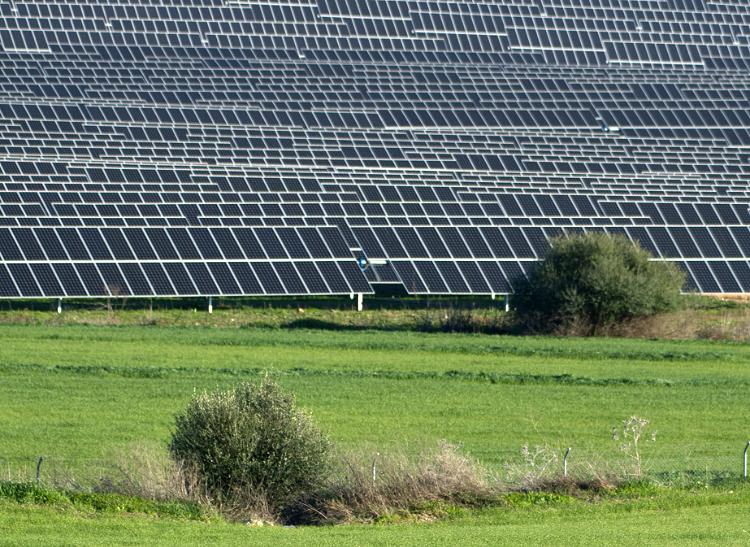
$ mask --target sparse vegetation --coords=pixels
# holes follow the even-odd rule
[[[376,522],[410,514],[419,518],[438,518],[445,507],[479,507],[496,504],[500,492],[487,471],[470,457],[460,452],[455,446],[441,442],[436,449],[426,450],[413,457],[404,453],[378,454],[373,458],[346,456],[338,473],[324,488],[314,491],[286,509],[284,517],[289,522],[311,524],[330,524],[355,521]]]
[[[513,301],[520,322],[529,330],[536,332],[558,332],[597,334],[601,328],[629,319],[649,316],[674,310],[678,307],[681,289],[684,283],[684,274],[673,263],[651,261],[648,253],[636,244],[623,237],[591,232],[583,234],[552,239],[551,248],[542,262],[534,265],[527,279],[519,279]]]

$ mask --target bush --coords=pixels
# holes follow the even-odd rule
[[[623,237],[599,233],[587,233],[552,240],[552,246],[545,259],[534,267],[527,278],[516,283],[515,308],[520,322],[529,330],[547,332],[572,332],[579,330],[588,334],[596,334],[600,327],[617,323],[630,318],[643,317],[672,310],[677,307],[685,275],[672,263],[650,261],[650,255],[638,245]]]
[[[249,499],[262,499],[273,509],[278,509],[291,499],[322,484],[327,475],[329,442],[307,414],[296,408],[293,396],[282,391],[278,385],[266,377],[258,384],[242,383],[230,390],[199,394],[193,398],[185,411],[176,417],[176,426],[169,448],[172,456],[178,464],[193,471],[208,495],[223,505],[242,503]]]

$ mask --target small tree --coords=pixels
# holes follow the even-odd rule
[[[265,378],[258,384],[242,383],[229,390],[198,394],[191,401],[185,411],[176,417],[176,427],[169,447],[172,457],[180,464],[196,473],[206,492],[220,502],[229,502],[247,496],[263,496],[273,509],[277,509],[290,499],[320,485],[327,476],[329,442],[307,414],[296,408],[293,396],[285,392],[272,380]]]
[[[649,253],[625,237],[594,232],[553,239],[547,257],[532,269],[527,279],[520,279],[516,285],[515,307],[520,320],[529,330],[552,332],[578,327],[594,335],[600,327],[636,317],[643,317],[674,309],[677,305],[681,289],[684,284],[684,274],[672,263],[651,261]]]

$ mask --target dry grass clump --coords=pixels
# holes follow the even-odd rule
[[[735,309],[715,310],[687,309],[665,314],[650,317],[633,319],[607,327],[601,334],[618,337],[682,340],[694,340],[698,339],[746,342],[750,339],[750,309],[745,307]]]
[[[113,460],[112,470],[95,485],[94,490],[102,492],[112,492],[157,501],[171,501],[176,500],[203,503],[210,503],[210,499],[202,488],[197,474],[190,470],[175,463],[163,449],[153,445],[139,444],[126,451],[116,454]]]
[[[430,519],[430,512],[438,508],[440,503],[468,506],[481,505],[490,501],[498,495],[494,480],[478,463],[459,452],[455,446],[441,442],[437,448],[423,452],[416,457],[410,457],[400,453],[376,456],[374,461],[350,456],[345,458],[340,474],[332,480],[330,485],[290,506],[283,515],[285,521],[302,524],[329,524],[358,521],[371,522],[396,514],[409,513],[419,520]]]

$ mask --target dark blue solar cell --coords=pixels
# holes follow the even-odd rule
[[[107,284],[102,278],[95,264],[87,263],[79,263],[75,265],[79,277],[83,283],[89,296],[110,296],[110,292],[107,288]]]
[[[334,258],[343,258],[352,259],[352,253],[342,236],[340,229],[336,228],[329,228],[323,227],[319,229],[319,233],[328,246]]]
[[[98,229],[94,228],[79,228],[79,233],[87,249],[89,255],[95,260],[112,260],[112,255],[106,243]]]
[[[313,228],[299,228],[297,231],[307,249],[312,257],[317,258],[330,258],[332,255],[325,242],[318,231]]]
[[[58,297],[65,296],[65,293],[52,268],[49,264],[38,263],[29,265],[43,294],[46,296]]]
[[[696,281],[701,292],[706,293],[716,293],[721,292],[720,286],[719,286],[706,263],[699,261],[695,261],[691,262],[688,262],[687,265]]]
[[[155,294],[148,281],[140,265],[136,263],[127,262],[119,264],[119,267],[125,280],[130,288],[133,295],[136,296],[152,296]]]
[[[128,285],[117,264],[113,263],[102,263],[98,265],[99,271],[105,283],[107,291],[113,296],[117,297],[128,296],[132,294]]]
[[[278,276],[274,269],[270,263],[253,263],[252,268],[258,280],[262,286],[265,294],[274,295],[286,294],[284,287],[280,281]]]
[[[193,262],[188,262],[185,265],[192,279],[194,284],[199,291],[195,294],[210,295],[219,295],[219,290],[208,269],[206,264]]]
[[[250,295],[261,295],[265,294],[265,290],[260,284],[255,273],[251,265],[247,263],[231,263],[229,266],[235,277],[242,288],[243,294]]]
[[[462,261],[455,263],[469,287],[469,292],[477,294],[487,294],[492,292],[488,284],[477,263],[468,261]]]
[[[439,234],[437,229],[430,227],[419,227],[416,230],[424,245],[432,258],[450,258],[451,254],[443,241],[445,237],[445,228],[441,229]]]
[[[90,256],[86,249],[86,246],[75,228],[61,228],[57,230],[57,234],[66,252],[70,259],[76,261],[80,260],[83,261],[90,260]]]
[[[438,261],[435,264],[449,288],[451,293],[465,294],[471,292],[459,270],[456,263],[445,261]]]
[[[388,257],[392,259],[397,258],[404,258],[408,257],[408,254],[396,236],[393,228],[387,227],[381,228],[377,227],[373,229],[375,235]]]
[[[707,263],[715,278],[718,282],[723,292],[728,293],[738,293],[742,292],[742,288],[735,277],[732,271],[726,262],[721,262],[716,261]]]
[[[55,230],[42,228],[34,231],[46,255],[49,260],[67,260],[68,258],[62,244],[58,238]]]
[[[211,230],[204,228],[190,228],[189,232],[199,251],[203,258],[209,260],[222,259],[222,255],[211,234]]]
[[[329,291],[327,286],[316,266],[314,262],[297,262],[294,265],[308,290],[312,294],[327,294]]]
[[[342,261],[335,264],[340,270],[352,292],[357,293],[367,293],[371,292],[371,288],[362,273],[358,265],[352,261]]]
[[[226,259],[230,260],[245,259],[243,252],[233,235],[232,231],[226,228],[213,228],[211,232],[223,255]]]
[[[427,292],[427,288],[424,283],[419,273],[411,262],[394,262],[393,267],[407,291],[412,294],[418,294]]]
[[[0,228],[0,258],[7,261],[12,261],[23,260],[23,255],[11,234],[11,230],[7,228]]]
[[[108,229],[106,228],[101,230],[101,233],[108,245],[113,255],[116,260],[133,260],[135,257],[125,237],[120,229]]]
[[[448,286],[446,285],[434,263],[425,261],[417,261],[413,263],[415,268],[419,273],[430,292],[443,293],[449,292]]]
[[[479,227],[479,233],[483,238],[484,243],[490,248],[492,257],[501,258],[510,258],[514,257],[514,253],[508,244],[500,229],[492,227]],[[482,241],[475,239],[473,245],[483,252],[483,248],[481,246]]]
[[[750,292],[750,265],[745,262],[733,261],[728,263],[729,264],[733,272],[741,287],[743,292]]]
[[[724,257],[733,258],[743,257],[743,255],[737,244],[729,231],[729,229],[725,227],[713,227],[709,229],[710,234],[718,245]]]
[[[525,264],[533,264],[530,262],[522,262],[522,263],[510,261],[505,261],[500,263],[499,263],[505,277],[509,282],[511,286],[513,286],[526,276],[526,271],[524,267]]]
[[[505,227],[500,230],[505,237],[514,255],[519,258],[535,258],[535,253],[529,244],[524,234],[524,230],[514,227]],[[497,257],[501,257],[501,255],[496,255]]]
[[[169,279],[162,264],[158,263],[143,263],[143,269],[144,273],[149,281],[154,290],[155,296],[168,296],[175,295],[176,293],[175,289]]]
[[[292,263],[286,262],[277,262],[272,265],[286,290],[286,294],[306,294],[308,291]]]
[[[25,264],[12,263],[7,265],[10,274],[22,297],[35,297],[42,296],[43,293],[34,277],[29,265]]]
[[[462,237],[457,228],[447,227],[439,228],[440,235],[450,251],[451,256],[454,258],[471,258],[471,252]]]
[[[281,259],[288,258],[288,255],[283,245],[273,229],[267,228],[259,228],[254,230],[259,242],[269,259]]]
[[[266,254],[263,249],[263,248],[255,234],[254,229],[246,228],[235,229],[234,233],[247,258],[250,259],[261,259],[266,258]]]
[[[190,276],[186,270],[185,265],[181,263],[168,262],[163,265],[168,278],[176,291],[178,295],[188,296],[192,296],[200,294],[192,281]]]
[[[693,239],[700,249],[703,258],[717,258],[721,257],[721,252],[715,243],[708,229],[703,227],[691,227],[690,230]]]
[[[12,231],[18,244],[18,245],[26,259],[30,261],[47,259],[32,230],[28,228],[19,228]]]
[[[184,260],[191,260],[200,259],[201,256],[192,239],[187,228],[168,228],[167,232],[179,255]]]
[[[57,263],[52,265],[52,269],[55,271],[56,275],[63,287],[65,294],[69,296],[85,296],[87,292],[80,279],[73,264],[65,263]]]
[[[276,231],[277,236],[281,241],[289,256],[293,259],[303,259],[308,258],[311,256],[301,238],[293,228],[278,228]]]
[[[336,263],[332,262],[320,262],[317,265],[326,282],[332,293],[337,294],[345,294],[354,292]]]
[[[7,268],[4,264],[0,264],[0,296],[5,297],[16,297],[20,296],[20,294],[14,283],[10,273]]]
[[[497,294],[507,294],[511,292],[511,287],[502,270],[498,264],[494,262],[484,261],[480,261],[478,265],[493,292]]]
[[[206,264],[212,276],[219,288],[222,295],[239,295],[243,294],[243,291],[238,284],[233,275],[229,267],[226,263],[218,262],[212,262]]]
[[[404,248],[406,250],[408,258],[430,258],[428,253],[420,239],[415,229],[406,227],[395,227],[395,232]]]

